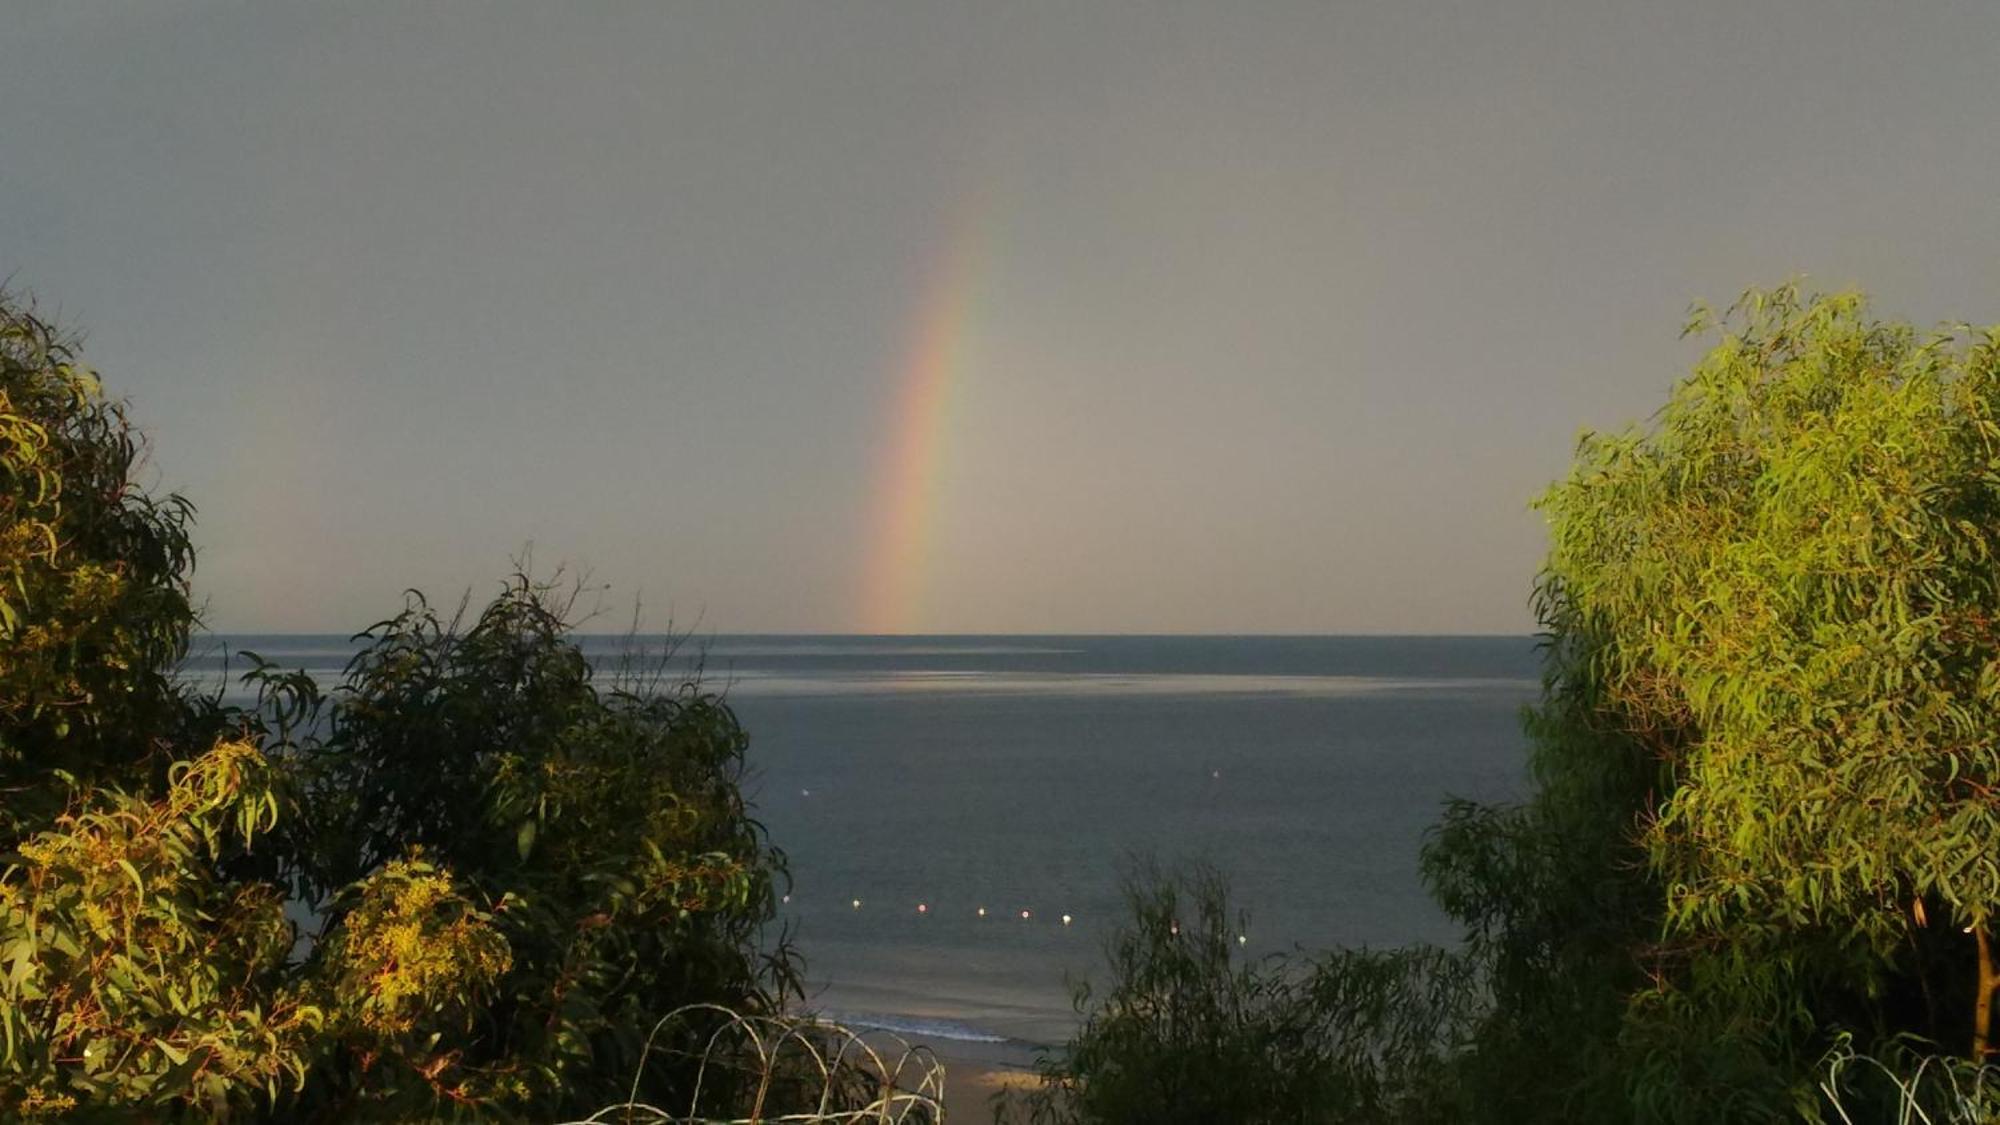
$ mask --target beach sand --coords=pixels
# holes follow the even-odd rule
[[[939,1057],[946,1067],[945,1118],[948,1125],[987,1125],[994,1120],[992,1097],[1001,1090],[1030,1088],[1037,1084],[1036,1076],[1028,1069],[976,1057],[956,1057],[939,1052]]]

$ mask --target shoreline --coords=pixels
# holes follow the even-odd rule
[[[945,1069],[944,1121],[950,1125],[984,1125],[994,1120],[993,1098],[1004,1091],[1030,1089],[1039,1083],[1033,1069],[1009,1062],[938,1050],[935,1045],[928,1045]]]

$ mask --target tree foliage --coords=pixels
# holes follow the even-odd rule
[[[1430,887],[1466,931],[1465,948],[1241,960],[1220,883],[1201,874],[1133,883],[1134,923],[1111,944],[1112,983],[1022,1110],[1036,1121],[1695,1121],[1825,1118],[1824,1094],[1871,1099],[1867,1085],[1829,1086],[1820,1060],[1859,1048],[1896,1067],[1943,1048],[1969,1057],[1949,1074],[1989,1097],[2000,857],[2000,334],[1879,322],[1858,295],[1804,296],[1787,286],[1691,322],[1715,342],[1649,426],[1583,439],[1571,474],[1540,499],[1552,544],[1534,599],[1545,633],[1543,699],[1526,717],[1535,794],[1517,805],[1451,804],[1424,849]],[[572,601],[520,574],[477,614],[438,615],[420,596],[367,632],[339,684],[256,662],[256,706],[237,711],[184,690],[173,673],[189,642],[189,504],[138,487],[141,444],[64,337],[18,303],[0,297],[0,1115],[110,1120],[533,1119],[627,1098],[669,1093],[685,1074],[647,1061],[644,1036],[660,1015],[686,1004],[772,1005],[796,984],[788,952],[757,953],[783,867],[739,792],[746,738],[726,703],[694,684],[605,680],[571,641]]]
[[[1238,939],[1245,921],[1230,909],[1224,881],[1212,870],[1196,866],[1170,875],[1144,866],[1128,879],[1126,894],[1131,919],[1108,943],[1111,983],[1100,997],[1079,985],[1075,1003],[1087,1022],[1065,1049],[1040,1063],[1040,1086],[1000,1110],[1003,1116],[1032,1125],[1065,1125],[1072,1122],[1144,1122],[1228,1125],[1301,1125],[1314,1122],[1439,1120],[1451,1102],[1438,1081],[1444,1056],[1463,1035],[1467,964],[1438,950],[1342,951],[1321,955],[1243,957]]]
[[[1118,983],[1050,1074],[1044,1100],[1099,1122],[1259,1119],[1667,1122],[1908,1119],[1913,1107],[1967,1121],[1992,1117],[1992,1004],[2000,973],[1990,950],[2000,895],[2000,334],[1955,326],[1928,333],[1873,318],[1858,294],[1808,296],[1784,287],[1750,294],[1720,316],[1699,308],[1687,328],[1713,344],[1648,426],[1583,437],[1571,473],[1540,498],[1552,545],[1534,594],[1543,637],[1543,696],[1525,717],[1534,795],[1515,805],[1451,802],[1425,845],[1424,870],[1437,901],[1466,927],[1461,953],[1346,954],[1318,962],[1311,978],[1392,1003],[1344,1009],[1344,1021],[1302,1040],[1276,1031],[1320,1012],[1317,988],[1297,989],[1164,945],[1127,938],[1112,954]],[[1370,1062],[1400,1061],[1388,1090],[1423,1091],[1427,1100],[1370,1095]],[[1135,902],[1141,934],[1173,915],[1170,897]],[[1337,1077],[1306,1103],[1283,1102],[1299,1075]],[[1409,1021],[1455,1040],[1442,1050],[1413,1050]],[[1275,1048],[1262,1064],[1247,1061],[1245,1042]]]
[[[74,1110],[99,1117],[179,1108],[218,1118],[273,1102],[302,1081],[322,1015],[286,970],[294,935],[276,886],[232,880],[219,873],[225,859],[248,848],[274,826],[279,807],[272,768],[256,747],[233,741],[173,766],[165,792],[153,800],[109,789],[78,795],[70,812],[17,846],[15,861],[0,879],[0,1112],[11,1118]]]
[[[138,486],[139,440],[61,335],[16,302],[0,299],[0,1116],[130,1120],[534,1120],[627,1098],[654,1022],[681,1004],[711,1001],[754,1012],[797,988],[788,946],[759,952],[784,867],[740,795],[746,735],[714,693],[653,673],[606,679],[571,640],[573,599],[519,574],[478,614],[441,617],[415,594],[400,614],[367,630],[341,682],[329,686],[253,659],[254,707],[234,709],[185,689],[174,677],[195,620],[188,599],[190,505]],[[644,1067],[638,1095],[665,1095],[686,1075],[659,1063]]]
[[[1894,950],[1916,920],[1911,901],[1930,896],[1943,924],[1983,926],[2000,905],[2000,803],[1992,799],[2000,755],[1992,740],[2000,691],[2000,629],[1995,549],[2000,537],[2000,354],[1993,339],[1919,338],[1906,326],[1871,323],[1854,295],[1804,302],[1787,290],[1748,300],[1650,434],[1588,440],[1570,479],[1543,502],[1556,536],[1548,569],[1575,630],[1597,638],[1588,669],[1674,779],[1640,839],[1668,887],[1668,925],[1683,932],[1786,933],[1825,925],[1880,952]]]
[[[324,698],[267,668],[257,677],[305,702],[285,750],[302,793],[294,877],[322,923],[308,971],[342,983],[335,1010],[373,1003],[306,1101],[359,1091],[401,1115],[465,1104],[488,1115],[519,1108],[588,1108],[627,1096],[647,1031],[661,1014],[688,1003],[763,1005],[758,986],[791,987],[789,962],[759,962],[756,935],[771,915],[781,864],[743,803],[738,782],[748,741],[728,707],[698,687],[628,683],[604,692],[567,634],[569,602],[555,589],[518,576],[469,624],[439,617],[421,598],[368,632],[342,683]],[[408,1027],[390,997],[423,996],[427,1022]],[[403,940],[427,952],[422,962],[395,953]],[[648,1067],[649,1080],[672,1081],[672,1068]],[[385,1032],[402,1046],[385,1051]]]
[[[1453,807],[1428,849],[1427,864],[1442,903],[1465,922],[1492,975],[1493,1009],[1466,1064],[1491,1071],[1483,1087],[1514,1116],[1660,1120],[1750,1119],[1812,1112],[1814,1064],[1842,1033],[1885,1046],[1909,1036],[1986,1051],[1993,968],[1985,946],[2000,899],[2000,751],[1994,744],[2000,683],[1994,555],[2000,529],[2000,356],[1993,333],[1951,327],[1930,335],[1872,318],[1859,295],[1804,297],[1790,287],[1750,294],[1720,317],[1699,310],[1689,329],[1719,337],[1649,428],[1584,438],[1571,474],[1540,500],[1553,541],[1536,599],[1548,637],[1545,700],[1530,719],[1537,795],[1520,808]],[[1552,1080],[1526,1091],[1505,1076],[1531,1065]]]
[[[0,291],[0,795],[0,840],[10,838],[62,810],[64,795],[55,773],[116,785],[164,743],[183,737],[188,712],[168,673],[183,654],[193,618],[186,577],[193,556],[187,529],[192,507],[179,496],[152,497],[133,480],[143,450],[120,405],[104,396],[96,375],[78,362],[72,343],[21,303]]]

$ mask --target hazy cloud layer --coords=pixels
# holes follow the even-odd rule
[[[1896,316],[2000,320],[1999,4],[1415,3],[1372,4],[8,4],[0,28],[0,270],[89,334],[87,354],[153,433],[157,479],[201,504],[199,583],[222,629],[349,629],[393,610],[400,588],[482,589],[524,542],[715,630],[838,630],[854,624],[876,464],[928,262],[974,192],[987,243],[945,464],[927,628],[960,631],[1521,631],[1543,534],[1525,502],[1565,465],[1577,431],[1646,415],[1693,354],[1675,335],[1685,304],[1804,271],[1828,286],[1863,284]]]

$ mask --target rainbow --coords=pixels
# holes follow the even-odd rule
[[[914,632],[924,621],[945,446],[957,387],[970,360],[972,316],[985,240],[980,205],[968,199],[925,274],[890,413],[887,438],[874,476],[874,506],[860,600],[860,628],[869,634]]]

